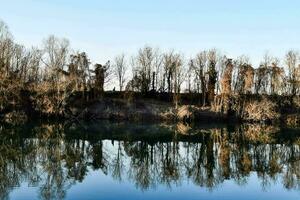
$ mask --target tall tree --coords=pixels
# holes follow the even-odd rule
[[[220,82],[221,82],[221,86],[222,94],[229,95],[232,93],[231,87],[232,81],[232,76],[233,66],[234,66],[232,62],[232,59],[227,59],[226,63],[225,61],[225,66],[226,66],[224,71],[223,76]]]
[[[59,95],[61,88],[60,84],[61,80],[61,71],[65,69],[64,68],[66,65],[68,55],[69,51],[69,41],[65,39],[60,39],[52,35],[47,38],[44,42],[44,55],[42,59],[43,62],[46,66],[46,79],[49,81],[56,87],[58,95]]]
[[[126,73],[127,69],[127,65],[126,63],[125,56],[126,55],[122,54],[116,57],[115,57],[113,66],[113,70],[114,74],[118,81],[119,89],[121,91],[123,90],[126,79],[125,78]]]
[[[206,84],[207,85],[205,77],[206,71],[207,60],[208,60],[206,51],[201,51],[203,52],[198,53],[194,59],[192,59],[190,63],[195,74],[195,79],[197,87],[197,92],[202,94],[202,105],[205,105],[206,96],[207,88]]]
[[[285,60],[288,70],[288,80],[290,92],[289,93],[294,96],[295,94],[296,96],[297,88],[297,65],[299,53],[294,50],[291,50],[286,53]]]
[[[214,49],[213,49],[208,52],[208,72],[207,70],[208,76],[208,100],[210,104],[214,101],[215,91],[215,89],[217,81],[217,73],[216,69],[217,59],[217,51]]]
[[[152,79],[152,74],[154,63],[154,51],[152,47],[146,46],[138,51],[138,54],[136,58],[136,71],[137,75],[139,78],[141,86],[140,85],[142,94],[143,93],[146,93],[150,91]]]

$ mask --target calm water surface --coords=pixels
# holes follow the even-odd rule
[[[181,124],[148,124],[116,123],[103,121],[88,123],[32,123],[16,126],[5,124],[0,124],[0,199],[105,199],[222,199],[285,199],[300,200],[300,129],[290,129],[273,126],[244,124],[231,126],[224,124],[215,124],[192,126]]]

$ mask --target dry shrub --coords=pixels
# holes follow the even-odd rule
[[[245,107],[242,115],[242,119],[248,121],[257,121],[255,122],[262,121],[271,121],[279,119],[280,115],[280,114],[277,109],[277,104],[264,97],[261,101],[256,100],[248,102]]]
[[[0,111],[1,111],[6,108],[17,107],[15,106],[21,105],[22,101],[20,93],[22,88],[22,85],[20,81],[19,80],[15,80],[13,81],[6,77],[0,74]]]
[[[45,82],[36,86],[36,95],[32,97],[33,105],[34,109],[38,112],[44,115],[62,115],[64,110],[62,105],[65,99],[65,93],[63,92],[58,93],[54,88],[53,84],[46,82]]]

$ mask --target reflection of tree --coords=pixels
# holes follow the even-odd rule
[[[126,143],[124,148],[128,155],[129,156],[131,157],[130,161],[129,176],[130,179],[134,179],[137,186],[143,189],[147,189],[153,182],[152,177],[153,177],[151,173],[150,172],[150,164],[149,147],[147,143],[143,142],[137,142],[133,143]]]
[[[61,124],[46,124],[27,128],[17,127],[1,126],[0,149],[0,199],[8,199],[10,192],[24,181],[28,182],[32,186],[40,187],[40,199],[64,199],[67,191],[74,183],[84,181],[89,170],[102,170],[104,174],[108,175],[119,181],[127,179],[133,182],[139,189],[146,190],[162,184],[171,187],[175,184],[181,184],[183,180],[188,179],[198,186],[213,189],[227,179],[233,179],[239,184],[246,184],[251,173],[255,172],[259,178],[262,188],[266,189],[277,181],[281,181],[285,188],[300,190],[300,153],[299,138],[284,138],[276,132],[277,128],[266,126],[243,125],[232,130],[226,128],[194,129],[189,130],[196,132],[189,135],[174,134],[174,138],[162,136],[162,140],[155,140],[152,135],[150,139],[141,137],[137,140],[128,140],[123,138],[134,138],[134,135],[118,136],[115,131],[112,140],[102,140],[100,134],[98,139],[93,132],[92,137],[84,133],[79,134],[66,133],[65,127]],[[155,131],[161,130],[156,127]],[[141,126],[138,131],[142,131]],[[147,133],[152,132],[147,129]]]
[[[66,159],[65,152],[67,152],[64,143],[63,136],[64,138],[63,127],[60,125],[56,125],[50,126],[44,125],[37,131],[39,138],[37,146],[38,152],[38,161],[37,165],[41,166],[41,170],[43,175],[42,179],[40,183],[40,195],[41,199],[64,199],[66,194],[66,190],[70,187],[73,182],[72,177],[68,177],[68,173],[69,169],[65,167]]]
[[[124,162],[123,158],[124,154],[123,153],[123,149],[120,141],[119,140],[117,150],[117,154],[112,161],[112,174],[113,178],[119,181],[123,180],[122,179],[122,175],[124,168]]]
[[[87,174],[88,156],[87,154],[88,150],[88,146],[84,140],[77,140],[73,142],[66,146],[65,155],[65,160],[68,171],[68,177],[81,182],[83,181],[86,174]]]
[[[180,173],[179,166],[180,168],[179,158],[179,154],[178,149],[179,151],[178,143],[176,142],[171,142],[173,143],[168,143],[164,144],[161,155],[162,155],[161,162],[162,160],[162,167],[161,171],[162,171],[161,177],[161,181],[166,184],[170,186],[171,183],[174,182],[176,183],[179,179],[180,177]]]
[[[284,186],[288,189],[300,189],[300,156],[299,154],[300,150],[299,145],[291,145],[291,148],[288,149],[285,156],[289,156],[287,158],[286,169],[283,176],[283,182]]]
[[[92,158],[92,166],[94,170],[101,169],[102,169],[103,173],[106,174],[108,173],[108,164],[107,155],[104,153],[103,148],[103,143],[102,141],[98,141],[96,142],[92,142],[91,144],[91,148],[92,148],[90,153]]]

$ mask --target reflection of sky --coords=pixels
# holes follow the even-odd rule
[[[222,199],[227,200],[238,199],[249,200],[247,199],[263,200],[267,199],[278,200],[286,199],[293,200],[299,199],[300,193],[296,190],[288,190],[283,187],[282,179],[280,177],[276,182],[272,181],[264,187],[262,187],[262,177],[257,178],[257,173],[252,172],[249,177],[242,177],[247,181],[242,185],[238,185],[231,177],[230,180],[226,180],[210,190],[208,188],[195,185],[191,180],[187,180],[186,174],[182,174],[182,180],[180,180],[178,184],[171,183],[171,187],[158,183],[155,187],[144,190],[137,188],[133,181],[128,179],[129,174],[127,173],[130,165],[130,158],[124,153],[123,142],[121,142],[121,150],[123,153],[124,169],[121,181],[115,180],[112,176],[110,171],[108,175],[105,175],[101,170],[93,171],[89,166],[87,175],[84,179],[82,183],[78,182],[69,189],[67,191],[66,199],[84,199],[88,200],[105,199],[113,199],[117,200],[122,199],[141,199],[145,200],[149,199],[170,199],[174,200],[179,199]],[[10,199],[18,199],[27,200],[37,199],[39,193],[38,188],[30,186],[26,183],[22,183],[20,187],[14,189],[10,195]],[[106,154],[110,164],[117,155],[118,145],[118,141],[104,140],[103,143],[103,153]],[[183,143],[179,142],[179,157],[184,160],[189,158],[186,156],[187,150]],[[219,148],[217,144],[215,144],[215,150]],[[267,146],[264,150],[270,149]],[[89,145],[86,141],[85,146]]]
[[[282,56],[288,48],[299,48],[300,44],[299,12],[300,0],[255,0],[249,1],[227,0],[214,0],[210,1],[204,0],[156,0],[148,1],[132,0],[128,1],[122,0],[109,1],[99,0],[84,1],[80,0],[46,0],[42,1],[34,0],[0,0],[1,6],[1,18],[9,25],[17,40],[28,45],[39,44],[43,38],[52,33],[70,39],[74,48],[87,51],[93,61],[104,62],[120,52],[132,53],[145,44],[149,44],[162,47],[164,49],[174,48],[185,53],[187,57],[204,48],[218,47],[230,56],[236,56],[242,54],[249,54],[253,62],[257,63],[258,59],[262,58],[263,53],[268,50],[277,56]]]
[[[299,200],[300,193],[296,191],[288,191],[282,188],[282,183],[272,184],[264,191],[261,187],[260,182],[254,173],[251,174],[246,185],[239,186],[229,179],[212,191],[209,190],[185,181],[179,186],[172,186],[171,189],[165,186],[160,186],[155,189],[151,189],[147,191],[142,191],[138,189],[131,183],[125,180],[120,183],[112,179],[109,175],[105,175],[100,171],[93,171],[85,178],[83,183],[78,183],[70,188],[67,192],[66,199],[74,200],[79,199],[92,200],[105,199],[107,200],[112,199],[116,200],[125,199],[133,200],[134,199],[141,199],[145,200],[149,199],[187,199],[191,200],[195,199],[215,199],[230,200],[235,199],[250,200],[263,200],[267,199],[278,200],[286,199],[291,200]],[[37,193],[36,188],[28,188],[26,184],[22,184],[21,188],[17,189],[10,195],[11,199],[15,199],[30,200],[37,199]]]

